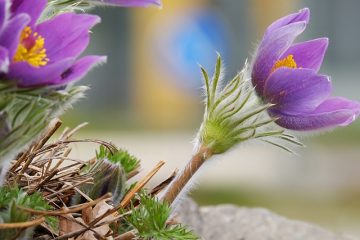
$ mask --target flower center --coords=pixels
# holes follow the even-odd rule
[[[282,59],[277,60],[271,70],[271,73],[278,69],[278,68],[282,67],[293,68],[297,68],[297,65],[294,59],[292,54],[289,55]]]
[[[31,28],[27,25],[21,33],[20,40],[17,50],[13,59],[14,62],[26,62],[35,67],[45,66],[50,61],[47,57],[46,50],[44,47],[45,43],[45,39],[36,32],[33,32]]]

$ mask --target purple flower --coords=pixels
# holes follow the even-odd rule
[[[92,2],[96,4],[104,5],[108,5],[126,7],[147,7],[151,5],[154,5],[161,6],[161,0],[90,0],[90,2]]]
[[[321,66],[328,44],[328,38],[321,38],[299,43],[293,43],[296,37],[304,31],[309,20],[310,14],[309,9],[305,8],[296,13],[291,14],[272,23],[267,29],[256,53],[252,66],[251,78],[257,93],[264,102],[275,104],[268,111],[271,116],[277,118],[276,123],[284,128],[301,131],[328,128],[332,128],[338,126],[346,126],[355,120],[358,116],[360,112],[360,103],[339,97],[331,97],[332,85],[329,77],[317,73]]]
[[[86,56],[78,59],[79,55],[84,51],[89,42],[89,29],[101,20],[96,15],[67,13],[59,15],[45,22],[37,23],[39,17],[47,4],[47,0],[36,0],[36,4],[31,0],[12,0],[10,10],[7,6],[10,2],[7,0],[0,0],[0,71],[7,79],[16,81],[19,87],[31,87],[51,85],[64,85],[70,82],[78,80],[84,76],[93,66],[106,60],[106,58],[101,56]]]

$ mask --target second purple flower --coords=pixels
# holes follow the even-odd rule
[[[294,44],[295,38],[305,30],[306,26],[309,21],[310,15],[309,9],[305,8],[296,13],[291,14],[275,21],[268,27],[265,33],[257,51],[252,65],[251,78],[257,93],[264,102],[275,104],[267,111],[271,116],[277,118],[276,123],[284,128],[301,131],[322,129],[348,125],[356,119],[360,113],[360,103],[340,97],[331,97],[332,86],[329,76],[318,74],[320,68],[328,45],[328,38],[321,38]]]

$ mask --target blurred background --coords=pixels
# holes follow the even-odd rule
[[[299,40],[311,39],[326,36],[330,37],[330,45],[321,72],[331,75],[334,86],[334,95],[340,95],[360,101],[360,73],[360,0],[319,0],[315,1],[285,0],[163,0],[163,8],[134,9],[104,8],[96,11],[102,18],[102,23],[94,28],[91,46],[87,53],[108,55],[108,63],[92,72],[80,83],[92,86],[89,95],[64,116],[64,125],[73,126],[85,121],[91,124],[81,131],[78,137],[96,138],[113,142],[129,151],[143,160],[144,175],[160,160],[166,160],[166,166],[151,184],[155,184],[167,177],[176,168],[182,168],[191,155],[192,149],[191,142],[201,121],[203,111],[202,100],[202,84],[198,63],[212,72],[216,57],[216,50],[223,56],[226,66],[226,72],[229,79],[242,68],[245,59],[250,57],[266,26],[276,19],[307,6],[311,11],[311,21],[306,31]],[[241,206],[264,207],[287,217],[312,222],[337,232],[343,232],[360,236],[360,120],[349,127],[338,129],[330,133],[302,139],[308,147],[296,150],[298,155],[291,155],[269,146],[255,144],[246,144],[217,159],[198,178],[199,186],[190,195],[200,204],[234,203]],[[75,154],[82,158],[93,157],[96,146],[78,144]]]

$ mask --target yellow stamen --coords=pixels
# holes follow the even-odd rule
[[[36,32],[33,33],[30,27],[28,25],[27,28],[26,26],[21,34],[20,39],[20,41],[18,47],[13,60],[15,62],[27,62],[31,65],[35,67],[45,66],[50,61],[47,57],[46,50],[44,47],[45,43],[45,39],[40,35]],[[28,41],[31,36],[34,40],[32,46],[27,46],[26,41]]]
[[[284,58],[277,61],[275,63],[272,69],[271,68],[271,72],[273,72],[277,69],[281,67],[293,68],[297,68],[297,65],[294,59],[292,53]]]

